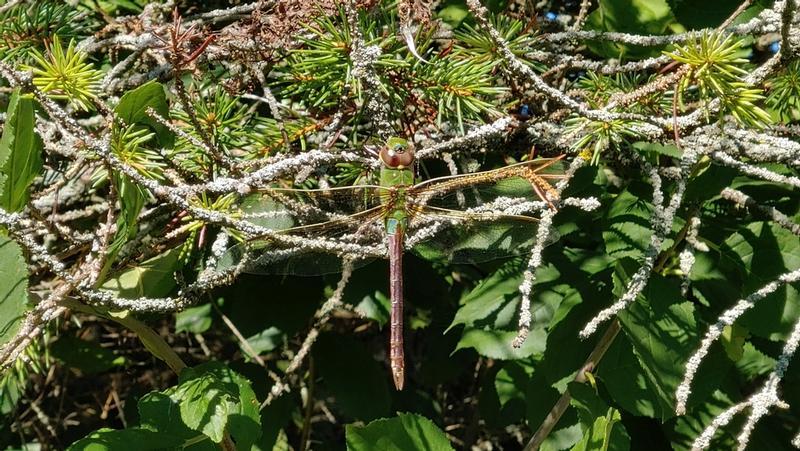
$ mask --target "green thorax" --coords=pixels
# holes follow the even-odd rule
[[[385,226],[388,234],[395,234],[400,227],[401,233],[406,229],[407,223],[406,198],[406,189],[414,184],[413,156],[413,147],[409,146],[408,142],[400,138],[390,138],[381,153],[382,166],[380,172],[380,186],[384,188],[381,192],[380,197],[381,202],[387,207],[385,213]]]
[[[407,227],[406,196],[406,188],[414,184],[414,177],[413,170],[409,168],[398,169],[394,169],[383,167],[380,173],[380,185],[386,189],[381,192],[381,202],[390,205],[385,214],[385,225],[387,234],[395,234],[397,227],[401,227],[404,231]]]
[[[410,186],[414,184],[414,174],[412,168],[394,169],[383,166],[380,171],[380,186],[387,188],[396,187]]]

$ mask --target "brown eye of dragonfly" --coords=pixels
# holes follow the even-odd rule
[[[383,147],[380,152],[380,157],[383,163],[388,167],[394,169],[403,169],[411,166],[414,161],[414,153],[413,148],[409,145],[395,144],[393,145]]]

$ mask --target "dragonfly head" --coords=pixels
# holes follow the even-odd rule
[[[413,163],[415,158],[413,145],[403,138],[392,137],[387,140],[386,145],[380,151],[380,158],[384,165],[391,169],[401,169],[410,168]]]

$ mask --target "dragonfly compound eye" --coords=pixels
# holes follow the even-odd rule
[[[380,157],[383,163],[388,167],[394,169],[401,169],[410,167],[414,161],[414,154],[413,147],[407,143],[393,143],[383,147],[380,152]]]

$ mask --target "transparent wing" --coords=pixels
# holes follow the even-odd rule
[[[554,183],[563,178],[563,165],[559,158],[533,160],[489,171],[437,178],[420,183],[410,189],[410,195],[417,206],[430,206],[468,212],[473,211],[505,211],[509,214],[520,214],[526,207],[530,210],[547,206],[552,207],[552,202],[558,195],[553,187]]]
[[[418,255],[430,259],[442,259],[455,263],[477,263],[494,259],[529,253],[533,246],[538,232],[537,213],[546,208],[551,208],[557,194],[552,184],[564,177],[560,158],[534,160],[490,171],[434,179],[415,185],[411,190],[413,220],[407,242]],[[559,237],[554,233],[547,238],[546,244],[553,244]]]
[[[292,189],[274,188],[264,189],[246,197],[241,204],[244,219],[264,227],[275,230],[287,230],[298,226],[320,224],[342,219],[342,224],[346,224],[348,216],[365,211],[380,205],[380,195],[387,189],[374,185],[356,185],[358,186],[341,187],[326,189]],[[323,233],[325,228],[315,230],[315,233]]]
[[[533,248],[539,228],[539,221],[532,217],[521,215],[509,215],[493,213],[471,213],[434,207],[427,207],[412,221],[407,240],[407,246],[413,252],[423,258],[431,260],[443,260],[451,263],[472,264],[518,255],[527,255]],[[550,245],[559,239],[558,233],[552,230],[544,245]]]
[[[365,185],[323,190],[267,189],[247,197],[241,205],[243,219],[274,231],[279,239],[269,236],[237,244],[227,250],[217,264],[218,270],[227,269],[241,264],[241,270],[248,273],[266,274],[316,275],[340,272],[345,258],[350,259],[354,267],[362,266],[383,253],[382,230],[383,208],[380,203],[380,194],[386,190],[380,186]]]

